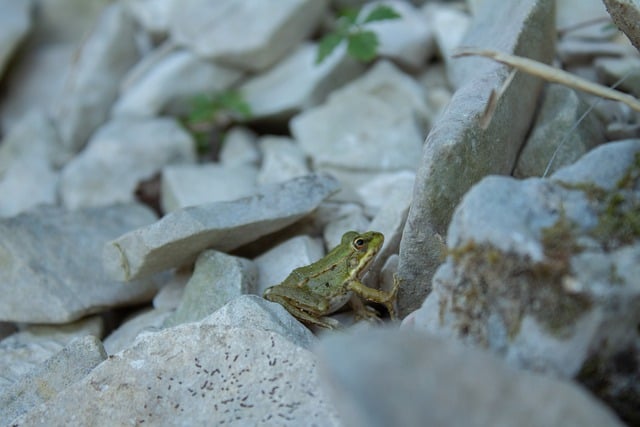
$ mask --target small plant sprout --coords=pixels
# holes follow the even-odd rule
[[[319,42],[316,60],[316,64],[320,63],[328,56],[344,41],[346,41],[348,54],[355,59],[364,62],[370,61],[376,57],[379,42],[376,33],[366,29],[366,24],[373,22],[387,20],[402,18],[393,8],[385,5],[379,5],[372,10],[363,18],[359,20],[360,14],[356,11],[350,10],[341,14],[336,23],[335,29],[331,32],[325,35]]]

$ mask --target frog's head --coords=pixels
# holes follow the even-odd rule
[[[351,231],[344,234],[342,238],[342,246],[348,246],[352,255],[349,259],[349,263],[352,271],[359,275],[365,271],[380,249],[384,241],[384,234],[374,231],[368,231],[364,233],[359,233]]]

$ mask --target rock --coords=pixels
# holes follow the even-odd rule
[[[270,302],[256,295],[242,295],[233,299],[214,313],[202,320],[203,324],[213,325],[219,328],[242,328],[272,332],[279,334],[298,346],[309,350],[316,342],[316,338],[310,330],[292,316],[279,304]]]
[[[174,270],[173,274],[173,278],[169,280],[160,290],[153,299],[153,307],[159,310],[167,311],[175,310],[179,305],[182,299],[186,285],[186,284],[191,277],[192,273],[191,269],[186,269],[182,270]]]
[[[357,193],[368,214],[375,216],[383,206],[390,205],[389,201],[390,195],[393,195],[396,190],[403,193],[410,192],[413,187],[415,179],[415,173],[412,171],[405,170],[386,174],[380,174],[374,177],[369,181],[355,187]]]
[[[110,207],[67,212],[55,207],[42,207],[35,211],[0,221],[0,263],[3,267],[0,271],[0,320],[7,321],[37,323],[62,323],[77,319],[87,314],[101,311],[105,308],[145,301],[150,299],[158,286],[156,279],[124,284],[108,279],[103,273],[100,257],[103,243],[133,228],[150,223],[154,218],[153,213],[139,205],[121,205]]]
[[[256,258],[255,262],[259,272],[256,293],[262,295],[267,288],[280,283],[296,268],[311,264],[324,256],[324,249],[321,243],[317,239],[313,239],[307,236],[297,236],[286,241],[278,245]]]
[[[186,163],[195,161],[195,145],[192,138],[173,118],[149,118],[147,119],[116,119],[107,123],[98,130],[91,139],[86,149],[66,165],[62,172],[60,190],[61,198],[65,206],[70,209],[89,206],[99,206],[133,201],[135,189],[140,181],[150,178],[164,166],[173,163]]]
[[[262,153],[262,163],[261,168],[256,179],[259,185],[284,181],[309,174],[310,171],[305,154],[295,142],[292,138],[273,136],[263,136],[258,143]]]
[[[374,8],[384,5],[391,7],[401,18],[366,23],[366,29],[375,32],[379,43],[377,50],[378,56],[390,59],[404,66],[414,69],[418,69],[423,66],[427,59],[433,55],[435,48],[434,34],[427,19],[421,11],[407,2],[393,1],[377,1],[366,4],[361,10],[358,18],[363,20]]]
[[[256,180],[258,172],[255,166],[248,164],[241,164],[233,166],[227,166],[223,164],[205,163],[207,164],[181,165],[173,165],[165,167],[162,172],[161,197],[163,212],[169,212],[188,207],[215,202],[233,200],[253,195],[257,191]]]
[[[441,242],[454,209],[462,197],[472,185],[488,174],[509,174],[513,170],[518,152],[530,125],[542,82],[529,76],[518,75],[499,98],[488,122],[484,122],[483,117],[491,91],[500,87],[508,76],[509,69],[483,58],[460,58],[461,63],[451,70],[459,87],[446,110],[432,128],[425,144],[420,167],[417,174],[414,195],[401,243],[399,274],[404,283],[398,297],[398,308],[402,317],[419,307],[430,290],[431,279],[441,260]],[[502,51],[548,62],[553,57],[554,36],[553,2],[548,0],[530,0],[507,4],[494,0],[487,0],[482,3],[462,44],[496,48]]]
[[[336,247],[341,241],[343,234],[347,231],[352,230],[360,232],[364,232],[369,229],[370,219],[365,215],[361,206],[356,204],[340,203],[336,210],[340,210],[334,214],[337,216],[329,221],[324,228],[323,233],[323,237],[328,248]]]
[[[291,132],[306,153],[311,156],[316,167],[331,166],[348,170],[369,171],[390,171],[402,169],[416,169],[426,131],[426,109],[422,89],[415,81],[388,62],[379,60],[367,74],[332,93],[326,103],[295,116],[290,123]]]
[[[4,93],[1,102],[0,118],[2,122],[3,130],[9,131],[37,106],[46,112],[53,111],[60,99],[74,55],[75,49],[73,45],[63,44],[41,47],[25,52],[17,57],[3,80]]]
[[[135,41],[135,23],[124,11],[121,5],[117,3],[106,7],[93,31],[82,47],[67,79],[56,113],[60,137],[65,147],[71,152],[77,152],[84,146],[92,132],[106,120],[112,104],[116,99],[120,82],[128,70],[138,59]]]
[[[589,107],[578,95],[574,90],[561,85],[551,84],[546,87],[539,112],[531,132],[527,139],[518,159],[514,176],[522,178],[526,177],[547,175],[564,166],[574,162],[589,150],[604,141],[602,124],[595,115],[587,115],[581,120],[582,116]]]
[[[224,142],[219,154],[220,158],[220,162],[228,166],[232,166],[238,164],[257,164],[260,159],[260,153],[257,144],[257,137],[250,129],[237,126],[230,129],[225,135]]]
[[[0,394],[0,423],[4,424],[25,413],[42,403],[47,401],[58,393],[85,376],[96,366],[107,357],[101,342],[97,337],[89,335],[82,338],[73,339],[68,345],[36,368],[20,378]]]
[[[566,34],[572,38],[595,39],[606,39],[611,37],[612,33],[616,32],[616,28],[606,28],[608,25],[581,25],[587,22],[597,21],[603,19],[609,22],[610,18],[601,0],[558,0],[556,10],[556,26],[562,35]]]
[[[614,57],[628,55],[634,48],[610,41],[601,41],[586,39],[567,38],[558,42],[557,51],[558,59],[567,67],[573,66],[577,68],[586,63],[590,63],[600,57]],[[581,68],[586,72],[592,72],[594,67],[585,67]],[[595,80],[594,78],[589,80]]]
[[[124,0],[123,2],[130,14],[134,16],[139,24],[148,32],[159,35],[165,35],[168,31],[171,10],[174,2],[173,0]]]
[[[471,17],[466,13],[454,8],[437,3],[431,2],[427,2],[422,9],[428,22],[428,26],[433,30],[435,40],[435,44],[440,56],[444,62],[447,70],[450,70],[454,65],[452,56],[457,48],[462,45],[465,35],[471,24]]]
[[[130,347],[134,342],[137,336],[144,332],[153,332],[162,329],[165,321],[172,312],[170,310],[152,309],[146,309],[138,312],[127,319],[121,325],[105,338],[104,343],[104,348],[107,354],[112,355]]]
[[[200,58],[191,52],[183,49],[172,49],[170,45],[164,45],[153,52],[129,72],[124,84],[120,89],[121,95],[113,107],[112,114],[116,116],[138,116],[147,117],[154,116],[161,112],[169,111],[174,114],[183,114],[187,109],[187,100],[191,97],[205,93],[212,94],[228,89],[241,78],[242,72],[220,66]]]
[[[59,174],[55,164],[59,154],[58,150],[60,147],[55,128],[49,119],[41,111],[33,111],[13,127],[0,146],[0,217],[9,217],[30,209],[41,204],[55,204],[57,200],[57,191]]]
[[[10,388],[23,377],[31,372],[41,369],[39,366],[67,346],[72,340],[90,335],[97,337],[101,336],[104,328],[102,318],[98,316],[91,316],[72,323],[58,326],[50,325],[30,325],[0,341],[0,370],[3,374],[0,378],[0,395]]]
[[[334,426],[339,424],[334,411],[318,388],[316,368],[313,354],[273,332],[234,328],[223,328],[195,323],[190,323],[139,337],[134,346],[111,357],[99,365],[88,375],[47,402],[12,422],[21,425],[35,425],[45,420],[50,425],[84,425],[103,426],[122,425],[130,423],[196,425],[224,424],[231,425],[275,424],[287,426],[310,424],[321,426]]]
[[[390,425],[489,426],[624,426],[611,411],[575,384],[511,369],[490,354],[439,338],[414,332],[390,330],[368,330],[353,334],[333,334],[322,340],[318,350],[322,389],[334,404],[344,425],[373,427]]]
[[[239,89],[250,106],[252,119],[287,119],[293,114],[321,103],[335,89],[362,73],[365,67],[349,56],[344,46],[338,48],[320,64],[316,64],[317,44],[309,43],[304,43],[283,60],[267,71],[251,79]]]
[[[256,3],[251,0],[228,0],[213,2],[206,0],[193,0],[186,4],[174,1],[169,23],[171,38],[181,45],[186,46],[200,56],[209,58],[217,62],[248,70],[259,71],[268,68],[289,52],[302,40],[312,32],[322,17],[327,7],[326,0],[283,0],[276,9],[265,3]],[[251,31],[246,31],[247,23],[251,23]]]
[[[220,202],[188,208],[170,213],[154,224],[135,230],[107,243],[104,248],[103,261],[105,269],[114,277],[124,280],[129,280],[181,265],[194,260],[201,251],[208,248],[216,249],[220,251],[229,251],[286,226],[296,221],[316,208],[321,201],[338,190],[338,184],[334,179],[325,175],[308,175],[276,185],[265,187],[254,196],[229,202]]]
[[[634,381],[640,374],[634,362],[626,370],[624,387],[607,387],[610,378],[593,376],[599,372],[617,373],[621,358],[637,359],[639,352],[636,326],[640,321],[640,286],[636,278],[640,272],[637,261],[640,257],[640,234],[629,227],[640,209],[640,139],[606,144],[591,151],[575,164],[561,169],[548,180],[532,179],[520,181],[505,177],[488,177],[472,188],[455,211],[447,238],[449,256],[433,277],[433,290],[420,309],[405,319],[404,325],[434,332],[487,348],[500,355],[511,365],[569,378],[580,376],[582,382],[593,384],[592,392],[620,406],[636,401],[640,390]],[[625,415],[625,419],[640,419],[637,408]]]
[[[29,44],[45,45],[62,44],[76,44],[85,38],[93,30],[103,11],[111,2],[107,0],[37,0],[33,16],[34,26],[32,33],[29,38]]]
[[[184,323],[199,321],[213,313],[231,300],[241,295],[256,292],[258,273],[256,266],[250,260],[207,249],[197,257],[193,274],[186,286],[182,300],[176,311],[165,321],[164,326],[169,327]]]
[[[30,13],[33,5],[31,0],[24,0],[20,1],[12,0],[0,0],[0,77],[3,75],[5,67],[29,30],[31,23]]]
[[[620,84],[616,88],[620,90],[628,92],[636,97],[640,97],[640,58],[628,56],[621,58],[598,58],[595,62],[595,66],[602,78],[603,82],[607,85]]]

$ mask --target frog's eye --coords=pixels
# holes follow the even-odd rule
[[[355,249],[360,250],[364,248],[365,244],[365,240],[361,238],[357,238],[353,241],[353,245]]]

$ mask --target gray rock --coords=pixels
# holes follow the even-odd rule
[[[566,165],[573,163],[588,151],[597,145],[604,142],[603,127],[596,116],[590,114],[579,120],[589,106],[571,89],[561,85],[552,84],[547,86],[544,92],[541,107],[531,132],[525,143],[516,165],[514,176],[522,178],[527,177],[548,175]]]
[[[352,230],[360,232],[364,232],[369,229],[370,219],[365,215],[361,206],[356,204],[340,203],[336,208],[335,217],[328,222],[324,228],[323,233],[323,237],[328,248],[333,248],[339,244],[343,235],[346,231]]]
[[[138,58],[135,41],[135,24],[132,18],[125,13],[121,5],[116,3],[106,7],[93,31],[82,47],[67,79],[56,113],[59,131],[62,142],[72,153],[78,151],[84,146],[92,132],[107,119],[112,104],[116,99],[120,82],[129,68],[135,63]]]
[[[70,324],[60,325],[30,325],[0,341],[0,385],[0,394],[7,390],[22,377],[33,371],[38,370],[40,365],[60,351],[74,339],[90,335],[97,337],[102,336],[104,327],[102,318],[98,316],[90,316]]]
[[[274,247],[261,255],[254,260],[258,269],[258,285],[256,291],[260,296],[270,286],[276,285],[280,283],[296,268],[311,264],[324,256],[324,249],[321,242],[308,236],[296,236]]]
[[[610,20],[602,0],[560,0],[557,2],[556,19],[556,27],[565,34],[571,38],[596,39],[608,39],[618,31],[614,26],[602,25],[580,25],[589,22],[602,19]]]
[[[106,244],[104,248],[103,261],[105,269],[114,277],[125,281],[192,262],[203,249],[211,248],[226,252],[293,223],[312,211],[326,198],[337,191],[338,185],[334,178],[324,175],[308,175],[279,184],[263,188],[257,195],[231,202],[220,202],[188,208],[170,213],[154,224],[128,233]]]
[[[636,97],[640,97],[640,58],[633,56],[627,56],[622,58],[598,58],[595,62],[595,66],[601,76],[604,83],[608,85],[619,84],[616,88],[623,91],[628,92]]]
[[[55,165],[58,155],[56,148],[60,148],[59,141],[54,127],[49,118],[39,111],[35,111],[26,116],[13,127],[0,146],[0,217],[7,217],[12,216],[41,204],[55,204],[57,200],[57,191],[59,174]]]
[[[372,216],[376,216],[383,206],[389,205],[389,196],[397,190],[410,193],[415,181],[415,172],[407,170],[377,175],[359,185],[355,188],[358,195],[358,199],[364,205],[366,213]],[[411,193],[407,196],[411,199]]]
[[[29,0],[0,0],[0,77],[2,76],[5,68],[12,56],[15,50],[19,45],[29,30],[31,23],[30,15],[33,1]]]
[[[73,339],[69,344],[42,364],[19,379],[0,394],[0,423],[4,424],[25,413],[42,403],[47,401],[72,384],[81,379],[107,357],[101,342],[97,337],[89,335],[82,338]]]
[[[319,390],[315,358],[311,352],[295,345],[277,333],[235,328],[223,328],[195,323],[191,323],[140,336],[133,347],[111,357],[95,368],[90,374],[49,401],[13,422],[20,425],[80,425],[109,426],[133,423],[188,425],[203,425],[220,424],[241,426],[259,424],[336,426],[338,422],[334,409],[326,401],[324,394]]]
[[[427,107],[424,102],[423,89],[411,78],[386,61],[378,61],[368,73],[331,94],[326,103],[295,116],[290,123],[291,132],[306,153],[311,156],[316,167],[331,166],[348,170],[369,171],[390,171],[402,169],[415,169],[418,164],[426,130]]]
[[[241,164],[230,166],[222,164],[208,163],[204,164],[184,165],[173,165],[165,167],[162,171],[161,192],[161,204],[164,212],[169,212],[188,207],[222,201],[228,201],[250,196],[256,193],[257,189],[256,183],[258,171],[256,166],[249,164]]]
[[[148,309],[134,315],[123,323],[103,340],[104,348],[107,354],[112,355],[130,347],[134,342],[137,336],[144,332],[160,330],[163,326],[165,321],[172,312],[171,310],[153,309]]]
[[[354,334],[334,334],[321,341],[318,352],[321,384],[336,407],[344,425],[373,427],[395,425],[414,426],[423,425],[446,426],[514,426],[624,426],[611,411],[575,384],[511,369],[490,354],[463,346],[458,343],[415,332],[390,330],[369,330]]]
[[[433,31],[429,24],[428,20],[422,12],[408,2],[390,1],[377,1],[369,3],[360,10],[359,19],[363,19],[376,7],[380,5],[386,5],[392,8],[401,18],[372,22],[365,25],[366,29],[375,32],[379,44],[377,50],[378,55],[392,60],[406,67],[414,69],[419,69],[425,64],[426,60],[432,56],[435,50],[435,43]]]
[[[236,70],[226,68],[200,58],[191,52],[183,49],[172,49],[170,45],[165,44],[149,55],[129,72],[120,90],[121,94],[111,111],[113,115],[150,117],[162,112],[168,111],[174,114],[186,112],[188,98],[205,93],[207,94],[219,92],[227,89],[241,78],[242,73]]]
[[[420,309],[405,319],[404,324],[448,336],[490,349],[514,366],[571,378],[579,375],[582,382],[592,384],[594,393],[609,398],[618,405],[637,400],[639,390],[632,380],[638,376],[637,368],[632,367],[624,373],[626,385],[617,389],[603,386],[611,380],[605,376],[594,377],[595,373],[616,372],[622,357],[638,358],[637,325],[640,321],[640,286],[638,282],[640,250],[638,231],[629,228],[639,210],[640,139],[603,145],[593,150],[572,166],[561,169],[548,180],[534,179],[519,181],[504,177],[486,177],[466,195],[454,214],[447,238],[450,255],[433,277],[433,290]],[[637,420],[640,415],[637,408],[625,415]]]
[[[500,87],[510,72],[504,67],[482,58],[459,58],[462,63],[453,68],[459,87],[446,110],[432,128],[425,144],[414,190],[414,196],[401,243],[399,275],[404,282],[398,297],[400,315],[404,316],[418,307],[430,291],[431,279],[441,260],[441,242],[454,209],[462,197],[472,185],[488,174],[508,174],[514,169],[516,157],[529,127],[542,83],[528,76],[518,75],[499,99],[488,123],[483,123],[483,116],[491,91]],[[552,58],[555,34],[553,14],[553,2],[548,0],[531,0],[509,3],[490,0],[482,2],[462,45],[481,46],[548,62]]]
[[[270,302],[256,295],[242,295],[232,300],[214,313],[202,320],[203,324],[213,325],[220,328],[242,328],[274,332],[286,338],[297,346],[309,349],[316,343],[316,339],[309,329],[292,316],[279,304]]]
[[[192,274],[192,269],[185,269],[183,270],[175,270],[173,276],[160,290],[153,299],[153,307],[163,311],[176,309],[179,305],[182,299],[186,285]]]
[[[252,118],[259,119],[285,119],[298,112],[323,102],[329,93],[363,72],[365,67],[346,54],[345,46],[339,47],[319,65],[315,63],[318,48],[317,44],[304,43],[283,60],[267,71],[258,75],[241,86],[240,90],[251,108]]]
[[[258,271],[256,266],[250,260],[207,249],[197,257],[193,274],[186,286],[182,300],[176,311],[165,321],[164,326],[169,327],[184,323],[199,321],[213,313],[231,300],[241,295],[256,292]]]
[[[154,218],[154,213],[139,205],[122,205],[99,209],[87,209],[69,213],[54,207],[42,207],[35,211],[0,221],[0,260],[3,267],[0,271],[0,320],[8,321],[38,323],[63,323],[100,311],[106,307],[123,305],[149,300],[159,285],[155,279],[125,284],[116,282],[106,277],[102,270],[101,257],[102,247],[105,242],[131,229],[150,223]]]
[[[282,0],[276,9],[269,4],[247,0],[228,0],[213,2],[206,0],[193,0],[188,3],[174,2],[169,24],[171,37],[178,43],[188,47],[200,56],[211,58],[217,62],[248,70],[265,70],[289,52],[303,39],[313,31],[325,12],[327,5],[326,0]],[[251,31],[247,31],[247,24],[251,22]]]
[[[580,72],[584,72],[588,73],[585,77],[593,76],[590,80],[596,80],[597,76],[594,72],[593,67],[584,67],[584,63],[590,63],[599,57],[622,56],[632,54],[634,48],[610,41],[596,41],[588,39],[579,39],[570,37],[563,40],[558,43],[557,50],[558,60],[565,64],[565,68],[571,70],[571,65]],[[615,83],[612,80],[611,84]]]
[[[124,0],[123,3],[127,9],[136,19],[139,24],[147,31],[153,34],[165,35],[167,33],[170,19],[170,15],[174,0]]]
[[[306,157],[304,153],[291,137],[265,136],[260,139],[258,144],[262,152],[262,163],[261,168],[256,179],[259,185],[285,181],[297,177],[306,175],[310,172]]]
[[[189,163],[195,161],[195,145],[191,136],[173,118],[152,118],[140,119],[122,118],[112,120],[103,126],[94,134],[85,150],[71,160],[62,171],[60,190],[61,199],[67,208],[76,209],[80,207],[109,205],[115,203],[132,202],[135,198],[134,193],[139,181],[150,178],[165,165],[176,163]]]
[[[466,13],[457,9],[435,2],[427,2],[422,9],[434,34],[435,42],[438,51],[448,72],[453,66],[456,59],[451,57],[455,51],[462,43],[465,35],[471,24],[471,17]]]

